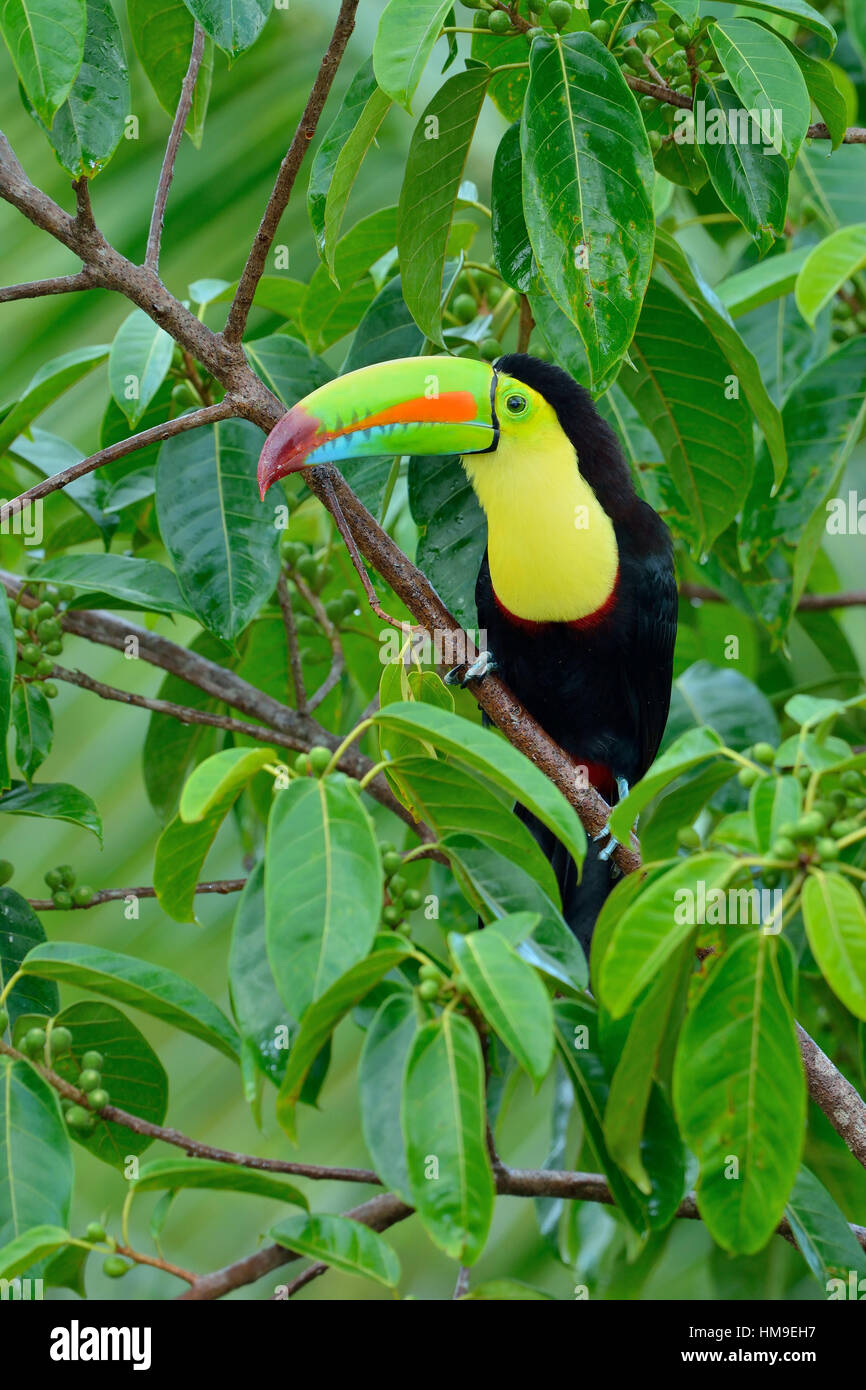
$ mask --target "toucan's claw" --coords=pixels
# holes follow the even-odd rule
[[[599,854],[599,860],[604,861],[609,860],[615,851],[620,846],[620,842],[611,835],[608,842]],[[595,839],[599,837],[592,837]],[[608,833],[606,830],[604,833]]]
[[[471,681],[483,679],[487,674],[496,672],[499,668],[497,661],[491,652],[484,651],[464,670],[464,665],[458,665],[448,672],[444,679],[446,684],[459,686],[464,689]],[[464,672],[461,679],[460,671]]]

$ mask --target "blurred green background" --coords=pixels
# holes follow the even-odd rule
[[[161,272],[171,290],[183,296],[187,283],[204,275],[236,279],[336,16],[336,0],[315,4],[292,0],[290,8],[273,12],[262,39],[229,70],[219,54],[202,148],[181,147],[166,219]],[[16,864],[15,888],[33,898],[46,895],[41,876],[49,866],[68,861],[95,888],[149,883],[159,824],[144,795],[140,763],[148,716],[63,685],[54,713],[60,735],[39,777],[78,784],[94,798],[106,822],[104,851],[87,832],[59,823],[4,817],[2,854]],[[799,1256],[778,1239],[753,1261],[730,1260],[715,1249],[699,1223],[676,1222],[663,1255],[646,1276],[647,1259],[628,1265],[615,1219],[604,1208],[574,1206],[574,1225],[581,1252],[576,1276],[540,1245],[533,1202],[508,1198],[499,1202],[493,1233],[472,1282],[507,1274],[547,1289],[562,1300],[573,1296],[574,1283],[588,1283],[608,1297],[681,1298],[819,1298]],[[367,1166],[353,1078],[359,1035],[352,1022],[343,1023],[319,1113],[303,1110],[296,1154],[273,1122],[272,1091],[265,1094],[263,1134],[258,1132],[241,1095],[239,1075],[232,1066],[199,1043],[133,1014],[157,1049],[172,1083],[167,1123],[218,1146],[327,1164]],[[126,920],[122,903],[109,903],[87,912],[44,914],[49,935],[101,944],[164,964],[195,981],[227,1010],[226,953],[236,898],[199,898],[200,926],[180,926],[167,920],[154,901],[142,901],[138,920]],[[9,304],[2,308],[2,399],[16,395],[41,363],[76,345],[108,342],[130,309],[124,300],[99,292]],[[96,217],[105,234],[126,256],[143,258],[152,198],[170,122],[159,106],[127,42],[140,139],[125,141],[92,191]],[[176,1199],[162,1238],[166,1257],[197,1272],[208,1271],[254,1250],[281,1209],[259,1198],[189,1192]],[[23,111],[6,54],[1,54],[0,122],[31,179],[69,208],[70,186],[40,132]],[[0,278],[4,284],[74,271],[75,259],[4,204],[0,204]],[[395,111],[363,169],[346,224],[377,206],[397,200],[403,158],[414,122]],[[449,1297],[456,1271],[410,1220],[388,1233],[404,1264],[403,1292],[418,1298]],[[533,1102],[528,1084],[520,1083],[499,1136],[502,1155],[512,1165],[539,1166],[547,1155],[550,1095]],[[67,395],[38,421],[88,451],[95,447],[108,392],[104,366]],[[106,1213],[115,1225],[125,1193],[121,1176],[78,1150],[74,1230]],[[153,694],[160,673],[70,637],[62,660],[112,684]],[[90,1296],[129,1299],[169,1298],[180,1290],[176,1280],[159,1272],[137,1267],[121,1283],[106,1280],[96,1259],[87,1274]],[[290,248],[289,274],[306,280],[317,262],[305,210],[306,166],[277,239]],[[350,48],[321,125],[325,129],[354,69],[369,52],[383,0],[363,0]],[[487,106],[466,173],[487,197],[491,159],[505,122]],[[382,1297],[376,1285],[331,1273],[302,1292],[300,1298],[355,1299]],[[228,820],[207,863],[208,878],[240,873],[241,848],[234,821]],[[339,1211],[373,1194],[366,1187],[301,1182],[317,1209]],[[711,280],[718,280],[742,248],[735,244],[722,249],[697,228],[693,241]],[[833,552],[843,586],[855,582],[863,543],[849,537]],[[131,1242],[148,1251],[151,1196],[135,1206]],[[233,1297],[269,1298],[280,1281],[278,1274]],[[160,619],[160,628],[184,642],[196,629]],[[0,548],[5,564],[13,564],[19,547],[4,538]],[[845,620],[851,637],[862,640],[863,617]],[[66,502],[54,496],[47,501],[46,523]],[[208,310],[208,322],[216,328],[224,305]],[[565,1156],[568,1167],[577,1161],[576,1139]],[[422,111],[427,87],[421,87],[414,110]],[[427,86],[438,76],[434,59]],[[64,988],[64,1004],[78,996]]]

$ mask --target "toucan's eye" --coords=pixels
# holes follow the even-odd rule
[[[526,411],[528,402],[525,396],[517,393],[513,393],[508,396],[505,403],[507,411],[513,416],[520,416]]]

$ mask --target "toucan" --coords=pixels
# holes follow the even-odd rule
[[[419,456],[458,455],[487,518],[488,538],[475,589],[479,628],[486,631],[488,644],[475,663],[456,672],[462,685],[495,669],[542,726],[575,761],[575,775],[614,804],[647,771],[660,745],[669,709],[677,612],[677,594],[670,534],[662,518],[637,494],[615,433],[599,413],[589,393],[559,367],[526,354],[508,354],[491,364],[466,358],[429,356],[389,361],[355,370],[319,388],[291,408],[267,437],[257,472],[262,496],[274,481],[304,466],[381,454]],[[580,878],[568,851],[524,807],[516,809],[551,861],[561,891],[564,917],[586,949],[596,917],[613,881],[612,839],[592,844]]]

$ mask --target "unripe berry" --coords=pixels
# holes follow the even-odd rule
[[[469,294],[460,294],[453,300],[452,311],[460,323],[467,324],[475,318],[477,313],[477,305],[473,296]]]
[[[562,30],[572,17],[573,11],[573,7],[569,0],[551,0],[548,10],[549,16],[552,23],[557,30]]]
[[[419,890],[413,889],[408,889],[403,896],[404,905],[407,910],[412,911],[417,910],[421,905],[423,901],[423,895]]]
[[[78,1084],[80,1089],[85,1092],[89,1092],[94,1090],[101,1086],[102,1078],[99,1070],[92,1068],[86,1068],[81,1071],[78,1080]]]
[[[66,1122],[69,1128],[81,1132],[88,1130],[92,1127],[92,1117],[89,1111],[80,1105],[73,1104],[66,1113]]]
[[[86,1228],[85,1237],[88,1240],[94,1242],[101,1242],[106,1240],[106,1233],[104,1228],[99,1222],[90,1222]]]
[[[8,860],[4,859],[0,861],[0,886],[4,885],[10,881],[14,873],[14,865]]]
[[[98,1111],[102,1109],[109,1104],[110,1097],[108,1091],[103,1087],[98,1087],[88,1093],[89,1102],[93,1110]]]
[[[502,355],[502,346],[499,340],[493,337],[483,339],[480,345],[480,355],[484,360],[492,362]]]
[[[65,889],[58,889],[52,895],[52,899],[57,910],[70,910],[74,905],[74,901],[71,893]]]
[[[394,927],[398,925],[402,920],[403,915],[400,909],[393,904],[384,907],[382,914],[382,919],[386,926]]]
[[[332,756],[332,752],[329,748],[322,746],[314,746],[310,751],[309,756],[309,760],[312,771],[317,776],[321,776],[330,763]]]
[[[389,878],[398,872],[402,864],[402,856],[394,850],[390,850],[383,855],[382,864],[385,875]]]
[[[755,744],[752,750],[752,757],[758,762],[767,765],[771,765],[775,757],[775,749],[769,742],[760,742]]]
[[[440,987],[438,983],[431,979],[426,979],[418,986],[418,991],[420,998],[426,1001],[430,1001],[435,1000],[438,996]]]
[[[494,10],[489,17],[488,26],[491,32],[498,35],[509,33],[512,28],[511,20],[507,14],[500,10]]]
[[[52,1058],[57,1057],[69,1052],[72,1042],[72,1034],[69,1029],[63,1026],[52,1028],[49,1041],[49,1048]]]
[[[94,896],[94,890],[89,886],[84,884],[75,888],[72,894],[74,904],[79,907],[87,907],[93,900]]]
[[[98,1071],[102,1070],[104,1063],[104,1059],[102,1054],[95,1050],[88,1050],[84,1054],[81,1060],[82,1069],[89,1069]]]
[[[38,1027],[32,1027],[25,1035],[23,1041],[23,1049],[27,1055],[34,1057],[43,1051],[46,1039],[46,1033],[44,1028]]]
[[[737,778],[739,784],[745,788],[750,788],[760,779],[761,775],[758,769],[750,767],[742,767],[738,773]]]
[[[132,1266],[118,1255],[112,1255],[107,1257],[103,1262],[103,1271],[106,1276],[110,1278],[119,1278],[124,1276]]]

